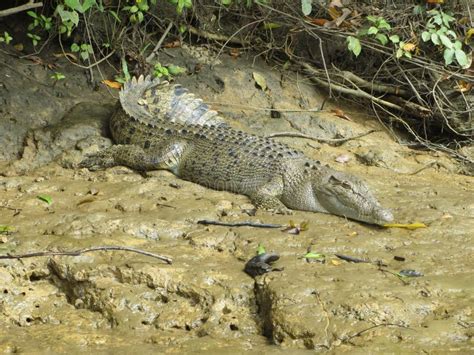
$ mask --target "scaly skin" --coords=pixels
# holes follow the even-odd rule
[[[257,207],[281,213],[291,213],[290,209],[330,213],[373,224],[384,224],[393,220],[390,210],[382,208],[365,183],[352,175],[334,170],[308,158],[302,153],[274,140],[235,130],[225,125],[220,117],[183,88],[142,77],[125,86],[121,93],[121,101],[110,121],[110,128],[115,145],[86,159],[79,165],[93,170],[122,165],[141,171],[161,169],[169,170],[179,177],[213,189],[228,191],[247,195]]]

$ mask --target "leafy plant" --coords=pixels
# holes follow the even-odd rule
[[[54,74],[49,77],[57,82],[66,78],[65,75],[59,72],[55,72]]]
[[[128,69],[128,65],[125,59],[123,57],[122,59],[122,75],[115,76],[115,80],[120,83],[123,84],[131,80],[131,76]]]
[[[160,63],[155,63],[153,71],[153,75],[157,77],[163,77],[170,78],[171,76],[175,76],[183,73],[186,71],[185,68],[177,66],[172,64],[167,66],[164,66]]]
[[[224,6],[229,6],[233,4],[234,3],[240,4],[245,3],[245,6],[248,8],[252,7],[254,3],[258,4],[260,3],[265,4],[269,1],[267,0],[220,0],[220,4]],[[170,0],[172,1],[174,0]]]
[[[93,54],[93,50],[92,45],[88,44],[89,43],[84,43],[80,45],[76,44],[78,43],[73,43],[71,46],[71,51],[74,52],[79,52],[80,55],[83,61],[85,61],[90,58],[90,54]]]
[[[192,0],[169,0],[172,4],[176,5],[176,10],[178,14],[182,14],[183,10],[186,8],[191,8],[192,6]]]
[[[430,17],[426,25],[427,30],[421,33],[421,37],[424,42],[430,42],[437,46],[444,47],[443,54],[446,66],[452,64],[455,59],[461,68],[467,68],[470,64],[466,54],[462,49],[462,42],[458,40],[455,32],[450,28],[451,24],[455,19],[454,17],[437,9],[434,9],[427,12],[428,16]]]
[[[374,16],[367,16],[366,20],[367,19],[370,24],[369,27],[364,28],[358,31],[357,37],[351,36],[348,36],[346,40],[348,43],[348,49],[357,57],[360,53],[362,49],[359,38],[358,37],[372,37],[383,45],[385,45],[389,42],[396,44],[400,42],[400,39],[398,35],[390,35],[392,29],[391,25],[382,17]]]
[[[3,35],[0,35],[0,43],[4,42],[5,43],[8,45],[13,39],[8,32],[5,31]]]
[[[135,1],[134,5],[130,6],[126,6],[121,9],[124,11],[126,11],[130,13],[130,17],[129,18],[132,23],[141,23],[144,19],[144,13],[146,13],[149,9],[148,0],[135,0]],[[152,4],[156,4],[156,0],[151,0]]]
[[[35,34],[29,33],[27,33],[27,37],[29,37],[32,41],[34,48],[38,44],[41,39],[41,37]]]
[[[31,32],[34,28],[39,27],[44,30],[49,31],[52,27],[52,19],[51,17],[47,17],[41,14],[39,15],[37,14],[33,11],[28,11],[27,14],[31,17],[33,18],[33,22],[29,24],[28,29]]]

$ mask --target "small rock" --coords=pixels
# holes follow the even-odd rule
[[[231,210],[233,206],[231,201],[225,200],[220,200],[216,205],[216,209],[218,212],[220,216],[227,216],[229,211]]]
[[[257,210],[255,206],[254,205],[249,203],[246,203],[239,206],[242,212],[250,216],[255,216],[256,214],[256,210]]]
[[[350,161],[351,159],[349,155],[347,154],[343,154],[339,155],[339,156],[335,158],[335,161],[339,163],[344,164]]]

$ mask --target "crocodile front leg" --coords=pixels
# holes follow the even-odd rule
[[[156,147],[145,149],[136,145],[114,145],[105,150],[87,157],[79,164],[79,168],[87,168],[93,171],[120,165],[126,166],[138,171],[145,171],[161,169],[169,170],[175,173],[177,169],[180,159],[184,151],[186,144],[182,142],[178,142],[167,145],[163,147]]]
[[[252,201],[257,207],[276,213],[281,214],[293,214],[293,211],[288,208],[281,202],[280,197],[282,195],[284,186],[282,178],[278,176],[274,178],[269,182],[257,189],[257,191],[249,196]]]

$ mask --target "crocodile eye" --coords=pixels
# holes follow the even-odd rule
[[[329,179],[329,182],[336,186],[340,186],[346,189],[352,189],[352,186],[350,182],[349,181],[341,180],[340,180],[333,176],[332,175]]]

